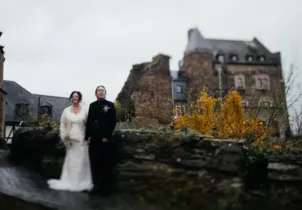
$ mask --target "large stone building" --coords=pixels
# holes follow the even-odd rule
[[[5,106],[6,104],[4,98],[6,93],[5,92],[3,89],[3,80],[4,62],[4,53],[3,46],[0,45],[0,137],[4,137],[5,118]],[[2,34],[2,33],[0,30],[0,38]]]
[[[270,52],[257,38],[248,41],[236,40],[210,39],[205,39],[197,28],[193,28],[188,31],[188,42],[185,50],[183,59],[179,62],[179,70],[175,71],[170,71],[169,66],[169,57],[162,55],[156,56],[152,62],[138,65],[134,65],[128,78],[121,92],[116,99],[121,102],[122,107],[126,107],[135,117],[149,119],[159,123],[168,122],[168,119],[172,120],[171,112],[172,108],[179,109],[181,113],[185,111],[188,103],[199,98],[201,90],[205,87],[211,96],[223,99],[230,89],[234,88],[238,90],[243,98],[242,102],[248,116],[252,111],[256,111],[258,119],[264,122],[273,124],[278,130],[277,134],[284,138],[285,131],[288,127],[288,115],[287,117],[284,83],[281,64],[281,56],[279,52],[275,53]],[[165,115],[165,122],[161,119]]]
[[[264,122],[275,126],[278,131],[278,135],[284,137],[286,129],[288,129],[288,117],[286,109],[285,90],[281,62],[281,56],[279,52],[275,53],[270,52],[257,38],[249,41],[235,40],[209,39],[204,38],[198,29],[195,28],[188,31],[188,41],[184,56],[179,65],[179,71],[172,72],[173,82],[173,91],[174,107],[179,109],[184,110],[188,101],[188,96],[190,96],[190,100],[194,101],[199,97],[201,89],[206,88],[211,95],[218,98],[223,98],[228,92],[228,90],[233,88],[238,90],[243,98],[242,102],[248,116],[253,110],[257,115],[258,119]]]

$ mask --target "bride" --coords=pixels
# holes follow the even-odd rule
[[[64,109],[64,110],[61,116],[60,125],[60,135],[63,141],[70,143],[70,146],[66,146],[66,154],[61,175],[60,180],[53,179],[47,180],[48,184],[51,189],[59,190],[78,191],[89,191],[93,188],[91,173],[89,157],[88,150],[88,145],[84,142],[85,132],[85,125],[87,117],[87,112],[80,104],[82,98],[82,94],[78,91],[73,91],[70,96],[71,102],[72,100],[72,105]]]

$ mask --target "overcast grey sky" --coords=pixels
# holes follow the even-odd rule
[[[4,32],[0,40],[0,44],[5,46],[5,60],[4,79],[16,81],[30,91],[34,93],[64,96],[68,96],[72,90],[79,90],[83,93],[85,102],[90,104],[94,99],[94,90],[97,85],[102,84],[108,88],[108,100],[115,100],[125,81],[133,64],[149,61],[158,53],[163,53],[171,56],[171,69],[176,70],[178,66],[178,61],[182,58],[187,39],[187,30],[192,27],[198,27],[205,37],[210,38],[237,39],[250,40],[255,36],[261,41],[272,51],[281,51],[283,58],[283,67],[286,72],[290,63],[294,61],[295,65],[302,67],[302,0],[296,0],[154,0],[45,0],[0,0],[0,31]]]

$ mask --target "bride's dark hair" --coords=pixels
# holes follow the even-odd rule
[[[79,98],[80,99],[78,99],[80,103],[82,100],[82,95],[80,91],[73,91],[70,95],[69,100],[71,100],[73,96],[74,93],[78,93],[77,94]]]

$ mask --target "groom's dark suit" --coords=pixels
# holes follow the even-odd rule
[[[110,193],[112,185],[112,175],[114,168],[114,157],[112,157],[113,151],[112,135],[114,131],[116,124],[116,114],[115,107],[113,103],[104,99],[91,103],[89,108],[86,126],[86,134],[85,138],[87,141],[90,137],[89,152],[91,167],[92,176],[95,188],[94,187],[94,191],[105,193],[105,194]],[[104,138],[108,140],[107,142],[102,141]]]

